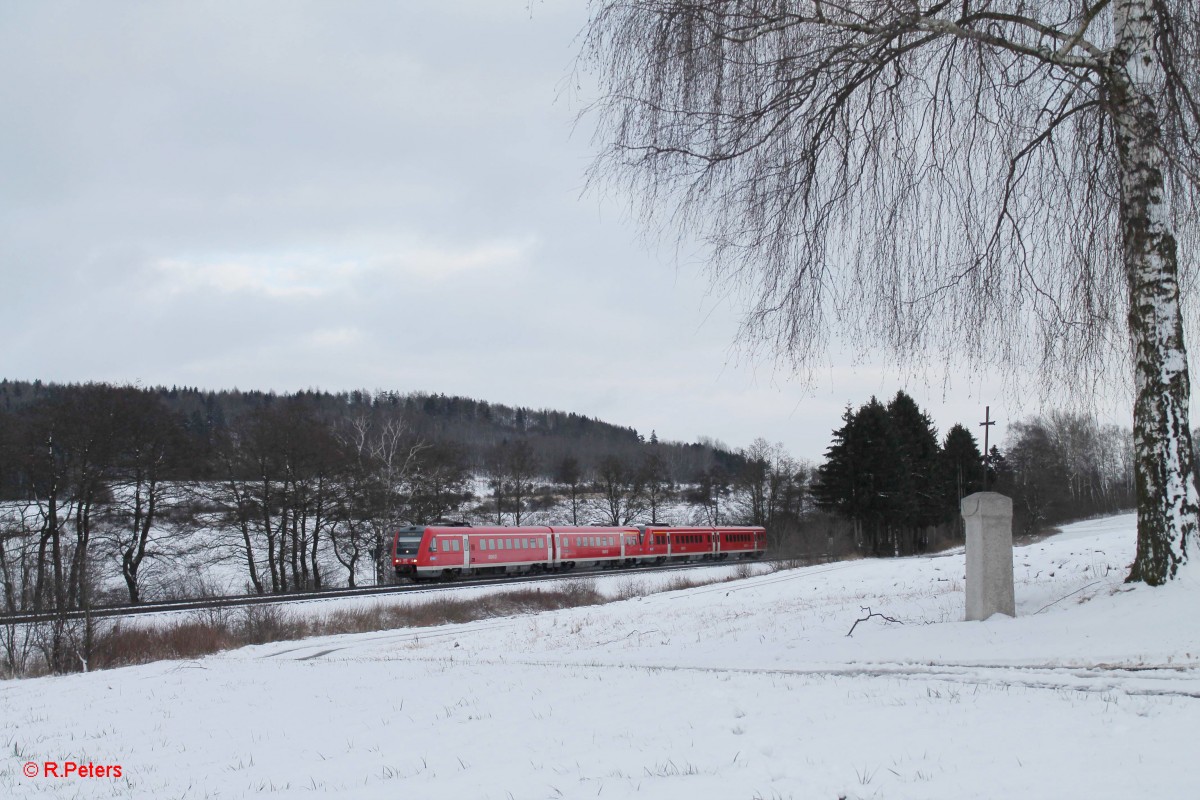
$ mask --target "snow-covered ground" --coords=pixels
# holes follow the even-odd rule
[[[1132,516],[1083,523],[1015,553],[1018,617],[963,623],[963,554],[818,566],[598,606],[434,628],[352,635],[251,647],[195,661],[0,684],[0,796],[134,797],[579,798],[1178,798],[1197,797],[1200,763],[1195,754],[1200,709],[1200,575],[1157,589],[1122,585],[1134,540]],[[25,762],[70,761],[121,766],[121,778],[25,778]],[[845,636],[865,605],[905,624],[870,619]]]

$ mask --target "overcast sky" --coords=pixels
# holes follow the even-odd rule
[[[1033,411],[965,379],[907,382],[874,366],[833,366],[808,390],[763,361],[740,359],[734,346],[739,306],[707,290],[702,272],[648,248],[621,198],[582,192],[592,150],[585,130],[572,130],[579,103],[563,95],[586,2],[503,0],[340,2],[37,2],[0,4],[0,263],[4,280],[4,378],[278,390],[369,388],[467,395],[501,403],[574,411],[682,441],[710,435],[738,448],[758,436],[784,443],[796,456],[819,459],[844,407],[906,388],[934,417],[942,433],[954,422],[978,423],[986,403],[1002,421]]]

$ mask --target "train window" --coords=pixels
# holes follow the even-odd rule
[[[430,540],[429,551],[432,552],[437,552],[438,547],[437,546],[437,542],[434,538]]]

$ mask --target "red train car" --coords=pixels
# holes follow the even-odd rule
[[[761,557],[766,550],[765,530],[761,527],[739,526],[670,527],[664,526],[610,527],[498,527],[414,526],[398,530],[394,539],[393,562],[397,577],[418,580],[438,578],[449,579],[459,576],[513,574],[568,570],[576,568],[597,569],[634,566],[638,564],[717,560]]]

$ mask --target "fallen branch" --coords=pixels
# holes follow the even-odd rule
[[[1101,581],[1094,581],[1044,606],[1034,613],[1036,615],[1046,610],[1054,605],[1079,593],[1091,587],[1101,583]]]
[[[866,612],[866,616],[856,620],[846,635],[848,638],[852,635],[856,627],[859,623],[867,621],[873,617],[878,617],[883,619],[884,621],[899,624],[904,624],[899,620],[876,612],[872,612],[870,607],[860,607],[860,610]]]

